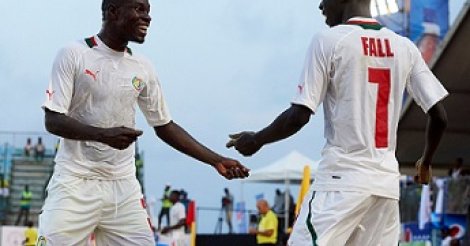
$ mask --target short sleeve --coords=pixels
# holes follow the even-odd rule
[[[184,219],[186,218],[186,214],[184,205],[180,203],[177,209],[177,213],[176,215],[178,220]]]
[[[313,38],[307,53],[306,55],[304,67],[300,77],[296,95],[291,103],[306,106],[314,112],[316,111],[318,106],[322,103],[326,93],[329,79],[328,78],[328,72],[331,56],[331,44],[325,41],[325,36],[317,33]]]
[[[147,68],[149,75],[149,79],[145,87],[140,94],[138,100],[138,104],[141,110],[145,116],[147,121],[149,125],[153,127],[157,126],[161,126],[167,124],[171,121],[171,117],[169,112],[163,95],[161,86],[155,72],[151,66],[147,64]]]
[[[46,93],[46,99],[42,107],[50,110],[59,113],[67,114],[68,113],[73,93],[75,72],[77,64],[76,63],[77,59],[72,47],[68,47],[63,49],[59,51],[54,61],[52,69],[49,83],[48,88],[45,93]]]
[[[426,64],[419,51],[415,45],[411,43],[412,52],[414,61],[407,86],[407,91],[420,107],[426,112],[433,106],[438,102],[445,98],[449,94],[444,87],[430,70]]]
[[[263,225],[263,230],[268,230],[272,229],[276,230],[278,226],[278,223],[277,218],[274,214],[270,214],[272,215],[266,217],[266,221]]]

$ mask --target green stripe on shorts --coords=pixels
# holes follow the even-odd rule
[[[309,209],[306,221],[306,224],[312,238],[312,244],[313,246],[317,246],[316,242],[317,236],[314,228],[312,223],[311,222],[311,216],[312,218],[311,209],[311,204],[315,196],[315,192],[314,191],[311,198],[309,201]]]

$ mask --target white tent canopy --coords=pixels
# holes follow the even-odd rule
[[[269,165],[259,169],[250,171],[250,176],[243,181],[246,182],[270,183],[277,184],[285,184],[286,190],[284,197],[285,199],[284,203],[286,207],[284,213],[285,222],[289,222],[289,190],[290,184],[300,184],[303,178],[303,172],[306,165],[310,166],[312,180],[313,178],[318,166],[319,161],[314,161],[296,151],[292,151],[288,155]],[[285,223],[285,231],[287,231],[288,223]]]
[[[313,178],[318,166],[318,161],[315,161],[294,150],[291,153],[269,165],[259,169],[250,171],[250,176],[243,181],[248,182],[276,183],[284,183],[287,181],[290,183],[298,184],[302,181],[303,175],[304,166],[309,164],[311,171],[311,178]]]

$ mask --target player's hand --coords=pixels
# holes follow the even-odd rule
[[[228,158],[222,160],[215,164],[214,163],[214,167],[220,175],[230,180],[232,179],[243,178],[249,176],[249,169],[245,167],[237,161],[236,160],[228,159]]]
[[[236,150],[241,154],[245,156],[250,156],[257,152],[257,151],[261,149],[262,145],[257,142],[255,138],[255,132],[246,131],[235,134],[230,134],[229,136],[230,140],[229,141],[226,145],[227,148],[235,147]]]
[[[429,184],[430,180],[431,182],[432,175],[432,171],[431,164],[429,163],[424,163],[421,158],[416,162],[416,166],[417,174],[414,178],[415,182],[416,182],[419,184]]]
[[[99,141],[112,147],[121,150],[126,149],[130,145],[137,140],[137,138],[143,134],[142,130],[137,130],[122,126],[124,127],[116,127],[104,129],[100,134]]]
[[[171,231],[172,230],[168,227],[166,227],[162,229],[161,232],[163,234],[165,234]]]

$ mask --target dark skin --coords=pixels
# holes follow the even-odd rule
[[[117,51],[124,52],[129,42],[143,43],[151,20],[150,13],[150,5],[148,0],[115,0],[110,3],[103,12],[103,25],[101,30],[98,35],[103,42],[109,47]],[[143,132],[138,130],[122,126],[121,127],[103,128],[88,125],[66,115],[45,109],[45,125],[47,130],[51,133],[68,139],[84,141],[95,141],[100,142],[116,149],[123,150],[130,146]],[[243,178],[249,176],[249,170],[237,161],[220,155],[209,149],[197,141],[181,127],[172,121],[165,125],[153,127],[156,135],[168,144],[179,151],[214,167],[218,173],[228,179],[239,178]]]
[[[240,133],[229,135],[230,139],[226,146],[229,148],[233,147],[241,154],[245,156],[251,156],[261,149],[264,145],[287,138],[299,131],[309,120],[310,116],[313,112],[305,106],[293,105],[277,117],[270,125],[258,132],[253,132],[245,131]],[[438,102],[427,113],[428,121],[425,136],[425,144],[422,156],[416,163],[417,173],[415,181],[421,184],[425,184],[429,183],[431,176],[431,163],[446,127],[447,123],[447,115],[442,103]],[[331,27],[345,23],[349,19],[356,16],[370,17],[370,0],[323,0],[320,4],[319,8],[325,16],[327,25]]]

